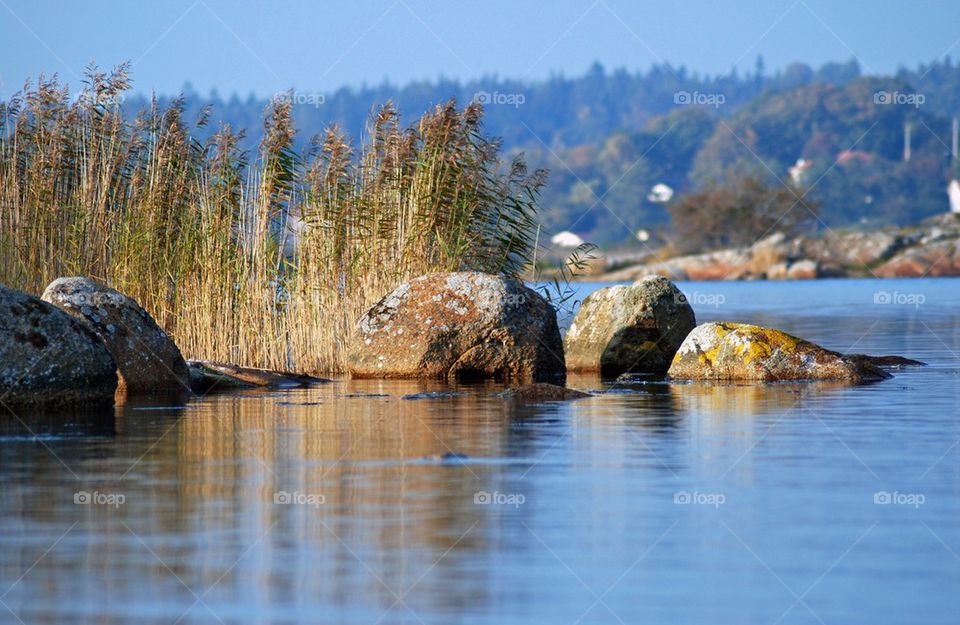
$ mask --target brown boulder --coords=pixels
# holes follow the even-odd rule
[[[565,379],[563,348],[554,310],[545,299],[518,280],[476,272],[429,273],[402,284],[371,308],[359,321],[348,361],[351,375],[357,378],[404,378],[491,379],[563,383]]]
[[[956,239],[938,241],[908,249],[898,254],[877,268],[874,272],[878,277],[893,277],[956,276],[960,275],[960,242]]]
[[[787,270],[787,278],[795,280],[809,280],[818,278],[820,274],[818,262],[808,259],[799,260],[790,264]]]

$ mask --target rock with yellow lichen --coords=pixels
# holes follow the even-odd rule
[[[891,376],[866,359],[849,357],[777,330],[754,325],[725,322],[713,322],[698,326],[686,338],[674,358],[668,373],[671,378],[681,380],[739,382],[768,382],[814,380],[831,380],[857,384],[884,379]]]
[[[629,372],[663,375],[667,370],[675,353],[686,336],[696,325],[694,313],[683,293],[668,279],[658,276],[648,276],[630,285],[618,285],[600,289],[590,294],[583,302],[564,340],[565,357],[568,370],[590,372],[598,371],[607,376]]]

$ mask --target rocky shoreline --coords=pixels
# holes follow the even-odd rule
[[[751,246],[677,257],[661,260],[653,256],[636,264],[592,274],[584,279],[603,281],[632,281],[649,274],[661,275],[673,280],[709,281],[714,280],[749,280],[764,279],[777,280],[852,277],[874,277],[883,278],[960,276],[960,215],[950,213],[933,217],[914,227],[885,229],[868,232],[827,232],[823,236],[790,238],[779,232],[774,232]]]
[[[349,372],[353,378],[440,379],[450,381],[498,380],[512,388],[503,396],[512,401],[562,401],[586,396],[565,387],[567,372],[597,372],[606,377],[635,373],[672,381],[757,383],[825,380],[851,385],[889,379],[889,369],[924,364],[898,356],[844,355],[774,329],[733,322],[697,324],[693,308],[676,286],[663,276],[649,275],[634,283],[599,289],[584,300],[565,338],[561,339],[555,309],[540,295],[516,279],[476,272],[428,273],[396,287],[358,320],[349,360]],[[61,278],[50,284],[42,299],[0,286],[0,400],[6,408],[78,410],[113,406],[116,394],[175,393],[188,396],[223,390],[306,387],[331,381],[303,374],[263,370],[224,363],[184,360],[176,344],[137,302],[91,278]]]

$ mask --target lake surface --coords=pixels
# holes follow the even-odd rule
[[[898,371],[894,380],[853,388],[812,385],[722,386],[616,382],[573,376],[567,385],[597,394],[575,402],[519,406],[498,398],[494,384],[453,386],[431,382],[339,380],[314,389],[205,396],[178,407],[159,400],[119,404],[114,415],[71,420],[27,415],[0,420],[0,623],[350,623],[544,623],[753,623],[764,625],[803,623],[958,623],[960,610],[960,279],[771,283],[681,283],[701,321],[728,319],[772,325],[840,351],[906,355],[930,363],[927,368]],[[432,392],[463,394],[404,400],[403,395]]]

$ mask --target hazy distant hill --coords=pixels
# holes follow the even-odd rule
[[[502,137],[507,151],[525,151],[533,164],[551,169],[551,179],[544,196],[544,223],[548,230],[571,229],[594,241],[613,242],[629,239],[631,230],[654,227],[667,221],[666,208],[647,198],[652,185],[664,182],[680,194],[743,172],[758,172],[774,180],[790,181],[789,169],[800,158],[807,159],[807,169],[797,178],[823,206],[823,220],[833,228],[862,221],[907,223],[946,209],[945,185],[949,175],[950,118],[960,112],[960,68],[949,59],[884,78],[862,77],[856,62],[830,63],[816,70],[798,63],[772,75],[765,74],[761,59],[751,74],[704,78],[683,68],[657,66],[643,72],[607,71],[598,64],[580,77],[557,77],[530,83],[492,77],[465,83],[443,80],[338,90],[330,94],[301,89],[278,97],[292,97],[301,146],[334,122],[354,137],[361,137],[371,110],[391,99],[410,120],[434,104],[454,98],[462,104],[477,99],[485,103],[487,133]],[[268,98],[203,96],[186,87],[184,95],[188,119],[212,104],[212,131],[222,122],[247,131],[247,147],[256,147]],[[903,162],[904,125],[911,125],[913,151],[910,162]],[[124,106],[131,110],[147,105],[143,97],[128,99]]]
[[[488,95],[486,126],[489,133],[502,137],[507,148],[540,145],[541,141],[553,147],[573,146],[602,139],[616,130],[638,128],[653,117],[667,113],[676,108],[675,93],[721,94],[725,100],[721,113],[727,113],[767,89],[789,89],[816,80],[837,85],[857,77],[861,74],[855,62],[828,64],[816,71],[798,63],[774,75],[764,76],[760,60],[756,75],[743,76],[702,77],[682,67],[655,66],[646,71],[629,72],[623,69],[610,72],[597,63],[585,75],[571,78],[558,75],[545,81],[527,82],[492,77],[464,83],[447,80],[416,82],[403,86],[385,84],[354,89],[342,88],[333,92],[312,91],[306,86],[292,93],[297,119],[303,141],[335,122],[355,136],[363,129],[372,109],[389,100],[394,101],[411,119],[435,104],[454,98],[463,103]],[[202,106],[213,105],[213,121],[229,122],[234,128],[246,128],[252,144],[259,132],[269,97],[222,96],[215,91],[207,95],[197,94],[188,83],[184,88],[188,116],[198,114]],[[142,96],[126,100],[125,107],[133,111],[147,104],[147,99]],[[168,101],[170,96],[160,96],[160,103]]]

